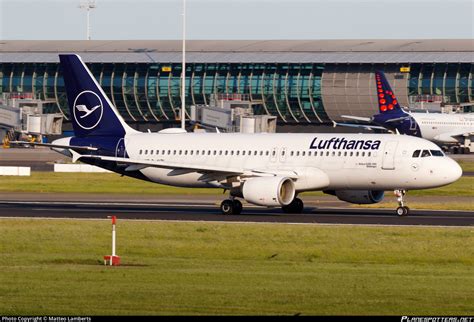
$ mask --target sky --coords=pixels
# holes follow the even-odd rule
[[[186,39],[248,39],[435,39],[474,39],[474,0],[187,0],[187,18]],[[182,39],[182,0],[96,0],[97,8],[91,11],[90,18],[92,39],[105,40]],[[0,0],[0,36],[2,40],[86,40],[86,11],[79,8],[80,0]]]

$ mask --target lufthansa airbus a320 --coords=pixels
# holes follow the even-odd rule
[[[79,56],[69,53],[60,57],[75,136],[60,139],[46,145],[76,160],[95,165],[128,176],[171,186],[220,188],[230,192],[229,198],[223,201],[220,208],[223,214],[240,214],[242,210],[241,198],[252,204],[270,207],[281,207],[286,213],[301,213],[304,209],[302,200],[297,197],[300,192],[321,190],[349,203],[364,204],[378,203],[383,199],[385,190],[399,191],[399,205],[396,212],[399,216],[407,215],[409,210],[403,202],[406,190],[433,188],[450,184],[460,178],[462,171],[459,165],[443,153],[437,145],[422,138],[404,135],[384,134],[290,134],[190,133],[177,129],[168,129],[155,133],[138,132],[127,125]]]

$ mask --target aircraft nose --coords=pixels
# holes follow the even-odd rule
[[[450,183],[457,181],[462,175],[462,169],[457,162],[449,158],[447,160],[447,165],[443,171],[443,175],[444,179]]]

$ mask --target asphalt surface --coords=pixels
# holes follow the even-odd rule
[[[292,223],[344,224],[359,225],[401,225],[446,226],[474,226],[474,212],[413,210],[408,217],[399,217],[395,214],[394,209],[371,209],[326,207],[322,208],[306,207],[303,214],[285,214],[279,209],[271,209],[246,205],[241,215],[225,216],[221,214],[217,205],[213,202],[195,200],[167,201],[156,203],[79,201],[0,201],[0,217],[80,218],[95,218],[104,219],[111,215],[115,215],[120,219],[164,220],[185,221],[241,222]]]

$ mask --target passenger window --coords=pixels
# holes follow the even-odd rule
[[[268,156],[269,156],[269,151],[266,151],[265,155]]]
[[[291,151],[290,154],[290,156],[294,156],[294,151]]]
[[[244,149],[242,152],[243,157],[244,156],[246,155],[246,151]]]
[[[342,154],[342,152],[340,150],[338,153],[338,156],[341,156]]]
[[[310,150],[308,153],[309,158],[310,156],[311,158],[312,153]]]
[[[442,156],[440,157],[444,156],[443,152],[439,150],[430,150],[432,156],[438,156],[436,157]]]
[[[222,155],[222,150],[220,150],[219,153],[219,155]]]
[[[236,152],[237,157],[239,155],[240,151],[238,149]]]
[[[422,157],[428,157],[432,155],[430,153],[429,150],[423,150],[421,156]]]
[[[420,150],[416,150],[416,152],[415,150],[412,156],[414,158],[418,158],[420,155]]]
[[[296,156],[299,156],[299,151],[297,151],[296,154]]]
[[[145,155],[149,154],[148,153],[148,150],[145,150]]]
[[[139,154],[141,155],[143,151],[141,150],[139,150]]]

